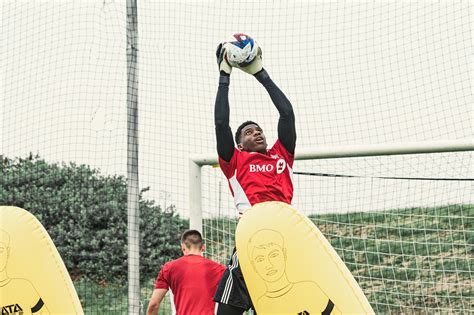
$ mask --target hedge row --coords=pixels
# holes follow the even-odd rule
[[[85,277],[98,281],[124,281],[127,277],[127,192],[126,179],[122,176],[104,176],[97,170],[86,165],[66,164],[50,164],[39,157],[30,155],[31,157],[12,159],[2,157],[0,185],[0,205],[20,206],[35,215],[48,231],[73,278]],[[139,200],[140,220],[140,272],[143,278],[154,277],[163,263],[180,255],[179,241],[180,233],[188,227],[188,222],[178,215],[174,206],[163,209],[153,201],[142,199],[142,189]]]

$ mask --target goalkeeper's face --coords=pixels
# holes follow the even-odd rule
[[[238,148],[242,151],[253,152],[258,152],[264,154],[266,153],[267,145],[266,139],[262,129],[258,125],[254,124],[249,124],[242,129],[240,138],[241,142],[238,144]]]

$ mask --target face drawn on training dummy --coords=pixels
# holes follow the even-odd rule
[[[10,236],[7,232],[2,229],[0,229],[0,283],[6,282],[9,278],[7,272],[7,267],[8,261],[10,254]]]
[[[283,237],[279,232],[273,230],[266,229],[260,230],[253,234],[248,243],[248,253],[254,270],[265,283],[267,287],[270,291],[274,291],[290,284],[286,274],[287,255]]]
[[[282,234],[277,231],[268,229],[262,229],[253,234],[249,240],[247,248],[249,257],[254,271],[264,281],[266,288],[266,292],[257,299],[257,307],[266,308],[270,306],[276,309],[287,312],[315,311],[321,313],[330,302],[328,297],[320,288],[317,284],[312,281],[300,281],[294,282],[289,280],[287,274],[288,260],[287,251]],[[302,301],[303,305],[294,305],[295,300]],[[309,305],[318,304],[317,310]],[[320,302],[314,303],[315,300]]]
[[[286,265],[286,251],[278,241],[276,243],[269,240],[269,243],[261,243],[255,244],[251,250],[252,266],[259,276],[266,282],[273,283],[284,277],[283,280],[287,280],[285,271]],[[264,234],[275,234],[268,230],[262,230],[260,235],[255,235],[257,240]],[[270,235],[264,235],[267,237]]]
[[[10,278],[7,271],[8,262],[11,254],[11,238],[9,233],[2,229],[0,229],[0,295],[2,298],[2,304],[6,302],[9,311],[18,311],[26,309],[27,310],[31,310],[35,309],[36,313],[34,314],[49,314],[49,312],[36,288],[33,285],[28,279],[20,278]]]

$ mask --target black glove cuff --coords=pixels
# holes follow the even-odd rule
[[[219,85],[229,85],[230,83],[230,75],[229,75],[222,71],[219,77]]]
[[[262,69],[262,70],[258,72],[254,75],[255,77],[259,82],[263,84],[263,82],[271,78],[265,69]]]

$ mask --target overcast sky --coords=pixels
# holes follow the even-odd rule
[[[264,66],[292,102],[297,117],[298,149],[310,149],[322,146],[472,139],[473,105],[472,85],[473,81],[473,6],[467,1],[386,1],[382,2],[364,1],[244,1],[196,1],[139,1],[139,87],[140,187],[151,187],[148,197],[163,205],[175,204],[181,213],[187,216],[188,180],[188,158],[195,154],[215,155],[213,111],[218,75],[214,57],[216,45],[236,32],[245,32],[253,36],[263,48]],[[125,1],[6,1],[2,2],[2,44],[1,153],[8,157],[25,156],[31,151],[52,162],[71,161],[88,164],[101,170],[103,174],[126,174],[126,96],[127,90]],[[348,179],[297,177],[295,205],[307,213],[359,211],[409,206],[472,202],[470,183],[455,182],[380,180],[370,177],[379,176],[427,177],[473,177],[472,154],[464,153],[417,157],[350,159],[296,163],[294,170],[366,176],[370,178]],[[262,125],[271,143],[275,140],[278,115],[264,89],[252,77],[235,70],[231,78],[231,124],[234,130],[244,119],[256,120]],[[203,171],[203,202],[207,215],[232,213],[228,188],[217,168]]]

